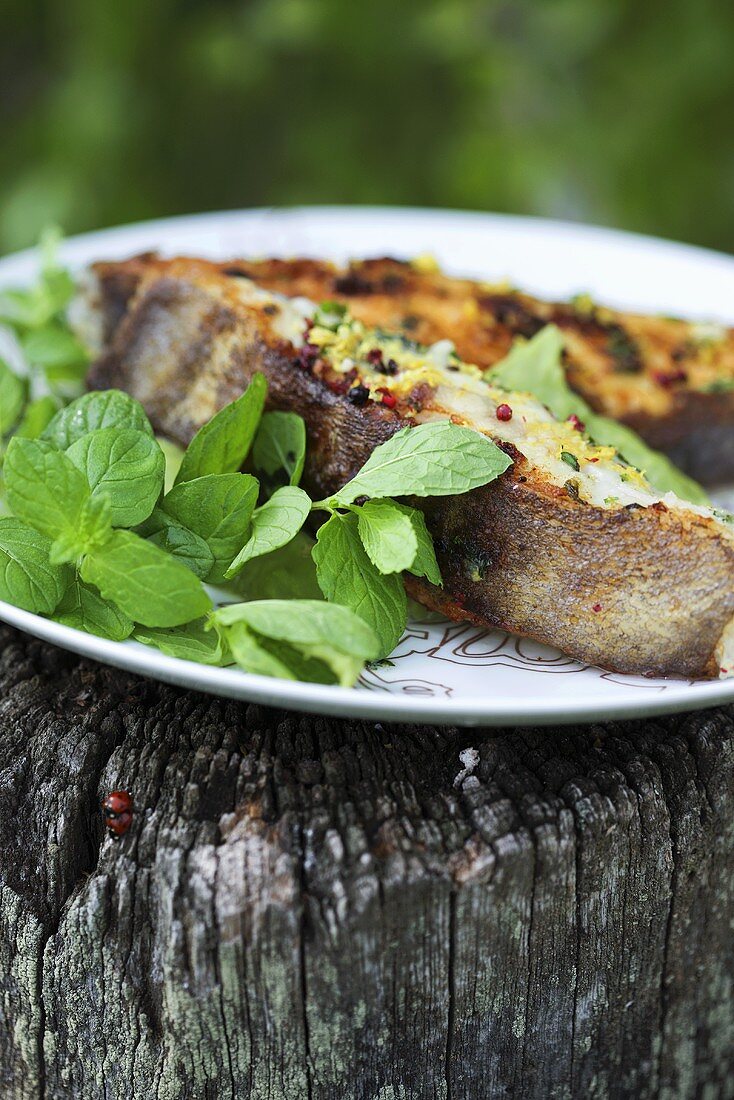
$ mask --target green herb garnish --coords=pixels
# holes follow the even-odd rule
[[[295,413],[274,411],[263,414],[254,441],[252,451],[252,461],[254,469],[263,486],[271,492],[279,486],[285,484],[298,485],[303,471],[306,451],[306,434],[304,420]]]
[[[345,304],[332,300],[321,301],[316,311],[313,321],[314,325],[330,329],[334,332],[344,319],[347,313],[347,308]]]
[[[651,485],[661,493],[671,491],[682,499],[698,504],[708,504],[708,497],[700,485],[677,469],[665,456],[651,448],[631,429],[611,419],[596,414],[584,400],[569,387],[562,364],[563,338],[557,326],[547,325],[528,342],[516,342],[506,358],[485,373],[485,380],[503,389],[530,393],[550,410],[558,420],[565,420],[574,413],[585,425],[587,435],[597,445],[614,447],[628,463],[644,473]]]

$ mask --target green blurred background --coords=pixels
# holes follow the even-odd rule
[[[0,41],[0,251],[27,245],[50,220],[72,232],[154,216],[251,205],[334,202],[416,204],[540,214],[608,224],[734,250],[734,5],[712,0],[374,0],[127,0],[123,5],[92,0],[4,0]]]

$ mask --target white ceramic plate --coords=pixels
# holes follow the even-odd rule
[[[546,295],[567,296],[583,289],[611,305],[734,322],[734,259],[708,251],[619,232],[535,219],[455,212],[383,208],[302,208],[222,213],[151,222],[77,237],[65,243],[64,258],[73,268],[95,259],[119,258],[147,249],[220,257],[303,254],[342,260],[355,256],[434,254],[447,271],[495,280],[505,277],[523,288]],[[734,700],[734,681],[692,683],[621,676],[584,665],[539,644],[462,623],[412,624],[389,662],[367,672],[354,690],[278,680],[176,660],[135,642],[115,643],[79,632],[0,602],[0,618],[52,643],[100,661],[187,688],[294,709],[377,719],[489,725],[554,724],[698,709]],[[0,260],[0,285],[22,285],[35,277],[37,256],[31,251]]]

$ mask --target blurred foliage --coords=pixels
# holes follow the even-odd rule
[[[42,224],[54,219],[73,231],[165,214],[252,205],[315,202],[406,203],[535,213],[612,224],[734,250],[734,6],[710,0],[376,0],[128,0],[124,5],[87,0],[4,0],[0,44],[0,250],[31,243]]]

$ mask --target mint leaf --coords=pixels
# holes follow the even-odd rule
[[[382,574],[398,573],[412,566],[418,551],[418,543],[411,519],[389,500],[377,500],[366,502],[357,512],[359,535],[369,558]]]
[[[232,586],[243,599],[284,598],[324,599],[317,581],[315,564],[311,555],[313,541],[301,531],[291,542],[266,556],[250,560],[232,582]]]
[[[176,485],[209,475],[234,472],[240,469],[250,449],[263,410],[267,387],[264,376],[258,373],[254,375],[247,389],[242,396],[224,408],[198,431],[186,450],[176,480]]]
[[[72,570],[67,566],[51,565],[49,558],[51,544],[50,540],[22,521],[11,517],[0,518],[0,598],[23,609],[37,614],[50,615],[58,605],[72,579]]]
[[[132,621],[114,606],[102,598],[96,590],[77,578],[71,584],[53,616],[56,621],[79,630],[115,641],[122,641],[132,633],[134,625]]]
[[[51,322],[41,328],[30,331],[20,342],[25,357],[32,366],[42,369],[49,377],[72,372],[78,376],[82,375],[89,362],[89,357],[83,345],[63,323]]]
[[[266,412],[262,418],[253,444],[252,460],[255,471],[265,488],[271,491],[280,484],[298,485],[302,474],[306,451],[306,432],[304,419],[293,412]]]
[[[653,487],[662,493],[671,491],[684,500],[705,505],[709,503],[707,495],[698,484],[675,467],[666,456],[652,449],[630,428],[595,413],[585,400],[570,388],[562,363],[563,337],[556,325],[547,325],[528,342],[516,341],[507,357],[484,374],[485,380],[503,389],[529,393],[549,409],[557,419],[563,420],[574,414],[583,421],[589,438],[598,445],[614,447],[626,461],[644,473]]]
[[[211,601],[200,582],[189,569],[149,542],[126,530],[114,530],[106,545],[87,555],[82,561],[81,576],[84,581],[95,586],[104,598],[115,604],[123,613],[136,622],[151,627],[174,627],[200,617],[211,608]]]
[[[402,636],[406,623],[406,597],[402,581],[398,574],[382,575],[368,557],[359,536],[357,516],[351,513],[347,515],[334,514],[319,530],[313,553],[319,586],[327,600],[348,607],[371,627],[379,640],[379,657],[387,656],[394,648]]]
[[[357,475],[333,496],[332,501],[342,505],[350,504],[360,496],[375,498],[409,495],[424,496],[457,495],[492,481],[511,465],[511,459],[487,437],[471,429],[458,426],[447,420],[421,424],[416,427],[403,429],[375,449]]]
[[[20,518],[51,538],[64,534],[73,539],[78,537],[83,509],[90,498],[90,491],[84,477],[68,457],[48,442],[15,437],[10,440],[4,462],[4,475],[7,499],[12,511]]]
[[[342,686],[350,686],[356,681],[366,660],[375,659],[378,654],[378,641],[373,631],[359,617],[343,606],[308,600],[264,600],[228,606],[220,609],[212,617],[214,622],[225,628],[235,623],[245,623],[249,630],[259,636],[290,646],[307,659],[320,661],[330,668]]]
[[[237,622],[226,628],[222,628],[234,659],[239,666],[249,673],[292,680],[330,684],[335,683],[335,676],[324,663],[314,659],[308,660],[294,648],[259,636],[243,622]]]
[[[157,507],[146,522],[136,532],[187,566],[198,577],[204,581],[214,567],[214,556],[205,541],[198,535],[179,524]]]
[[[164,497],[160,506],[163,511],[179,523],[204,539],[214,556],[214,564],[207,578],[212,583],[221,583],[227,569],[247,538],[250,521],[258,497],[258,482],[250,475],[235,473],[211,474],[178,484]]]
[[[166,655],[203,664],[219,666],[231,663],[232,657],[228,646],[220,633],[207,628],[207,620],[202,617],[182,626],[168,629],[139,626],[135,628],[134,639],[146,645],[156,647]]]
[[[111,510],[108,497],[104,495],[98,498],[87,497],[80,511],[77,522],[74,527],[68,527],[59,533],[51,546],[50,559],[53,563],[74,562],[82,554],[103,546],[107,541],[111,532],[111,524],[110,520]]]
[[[24,438],[35,439],[40,437],[56,413],[58,406],[56,400],[48,394],[31,401],[26,407],[19,424],[16,428],[14,434]]]
[[[26,383],[14,373],[5,361],[0,358],[0,435],[4,434],[16,423],[22,411],[26,396]]]
[[[122,391],[112,389],[85,394],[58,412],[43,433],[43,438],[62,450],[66,450],[75,442],[93,431],[111,427],[134,429],[152,436],[153,431],[143,408],[139,402]]]
[[[408,570],[413,575],[426,577],[433,585],[442,586],[443,582],[436,558],[433,541],[426,525],[425,515],[419,510],[395,501],[390,501],[392,507],[398,509],[410,519],[417,542],[417,550],[415,558]]]
[[[295,486],[284,486],[276,491],[267,502],[252,513],[252,528],[250,538],[224,574],[225,580],[235,576],[250,559],[275,551],[290,542],[300,530],[308,517],[311,507],[311,500],[305,492]]]
[[[36,287],[26,290],[7,289],[0,291],[0,323],[8,325],[18,333],[45,324],[53,315],[56,309],[51,309],[48,297],[40,288]]]
[[[106,493],[111,505],[111,522],[114,526],[129,527],[143,522],[151,513],[163,489],[165,464],[164,455],[154,438],[145,432],[135,429],[120,428],[116,426],[92,431],[74,442],[66,451],[67,456],[86,477],[93,499]]]

